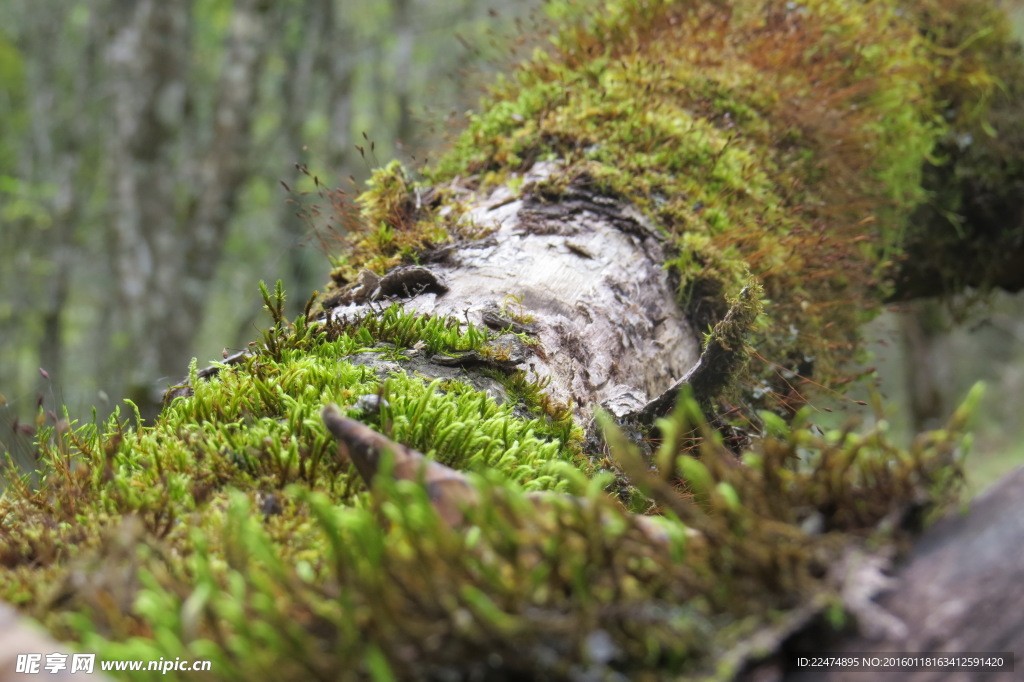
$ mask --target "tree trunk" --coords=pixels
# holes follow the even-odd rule
[[[904,303],[899,313],[899,320],[902,337],[905,379],[907,389],[912,430],[916,432],[939,427],[948,414],[949,407],[946,403],[952,381],[952,371],[948,364],[948,354],[943,353],[944,332],[948,325],[941,303],[932,298]]]
[[[114,126],[117,133],[111,139],[113,202],[110,225],[110,256],[118,287],[114,329],[126,332],[128,339],[142,339],[146,330],[157,328],[152,321],[170,319],[174,306],[170,294],[176,290],[181,236],[179,232],[175,178],[166,171],[174,159],[174,141],[186,122],[191,3],[172,4],[146,1],[119,4],[119,14],[128,18],[107,46],[107,57],[112,76],[112,96],[115,102]],[[139,390],[138,385],[159,375],[161,343],[141,344],[131,350],[132,363],[125,362],[125,354],[111,354],[105,372],[115,386],[130,386],[129,395],[143,405],[147,405],[146,389]]]
[[[173,368],[189,362],[191,346],[202,321],[209,287],[220,259],[237,196],[247,176],[248,153],[258,85],[267,43],[264,3],[248,0],[233,5],[216,97],[209,122],[203,119],[190,99],[192,3],[138,2],[124,8],[129,21],[120,27],[106,51],[113,72],[116,134],[112,142],[114,201],[111,223],[111,247],[118,299],[115,329],[127,333],[112,335],[115,345],[127,339],[144,339],[153,330],[162,329],[157,338],[110,355],[107,377],[120,377],[112,384],[129,386],[128,394],[147,416],[156,416],[163,385]],[[180,178],[167,171],[177,165],[180,154],[189,159]]]

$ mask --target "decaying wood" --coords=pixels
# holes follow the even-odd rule
[[[682,377],[666,390],[648,402],[634,417],[643,425],[652,425],[657,418],[665,416],[672,410],[682,390],[688,386],[696,399],[706,410],[710,408],[710,401],[726,388],[733,377],[734,359],[739,353],[740,349],[727,346],[727,340],[712,334],[698,360]],[[725,316],[722,322],[722,327],[740,323],[736,318],[743,314],[743,306],[748,305],[752,294],[748,286],[739,293],[739,300]]]
[[[801,644],[800,651],[812,654],[827,652],[876,655],[888,652],[938,653],[947,652],[978,654],[985,652],[1015,652],[1016,672],[989,673],[932,671],[881,673],[808,671],[789,671],[781,678],[791,682],[853,682],[865,679],[918,682],[967,682],[980,679],[1002,682],[1021,679],[1021,667],[1024,663],[1024,485],[1024,468],[1019,468],[972,502],[967,510],[954,512],[930,528],[919,540],[907,562],[897,572],[886,593],[877,604],[900,624],[884,633],[866,633],[831,642],[812,637],[813,649]]]
[[[469,483],[465,475],[426,457],[417,451],[404,445],[397,443],[357,421],[344,416],[334,404],[324,407],[322,417],[327,427],[338,441],[341,454],[354,464],[361,478],[369,485],[378,472],[383,457],[389,452],[392,458],[392,476],[397,480],[419,481],[425,486],[432,504],[444,521],[451,526],[459,526],[463,521],[462,507],[475,503],[478,493]]]
[[[512,331],[530,334],[538,344],[516,366],[533,378],[551,380],[546,391],[556,403],[573,406],[577,416],[587,421],[598,404],[618,415],[641,409],[650,399],[663,393],[696,364],[701,346],[678,302],[677,290],[663,264],[667,258],[663,241],[655,228],[630,204],[573,188],[555,204],[548,204],[525,190],[520,198],[506,185],[475,201],[462,220],[484,237],[445,251],[416,271],[416,287],[382,287],[390,275],[365,281],[349,296],[335,300],[334,316],[365,314],[388,293],[412,311],[469,320],[479,326],[493,328],[507,322]],[[561,172],[556,163],[537,163],[523,178],[524,186],[544,181]]]
[[[428,458],[416,450],[395,442],[358,421],[343,416],[336,405],[330,403],[322,411],[321,415],[328,429],[339,443],[339,455],[352,462],[363,481],[372,488],[374,478],[378,475],[383,457],[389,454],[393,458],[391,476],[396,480],[417,481],[425,487],[432,505],[444,523],[453,528],[461,527],[465,521],[464,511],[480,503],[480,495],[466,475]],[[588,499],[548,492],[534,492],[526,495],[531,502],[541,508],[553,501],[567,501],[576,506],[591,504]],[[653,542],[666,543],[668,539],[663,530],[648,517],[635,514],[632,519],[636,528]],[[699,542],[699,534],[693,533],[690,540]]]

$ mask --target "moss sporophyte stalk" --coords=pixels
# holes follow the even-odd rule
[[[912,210],[926,198],[920,180],[937,144],[957,126],[982,126],[997,79],[986,69],[1007,40],[994,15],[973,2],[827,0],[711,3],[621,0],[601,4],[549,3],[560,27],[552,44],[496,83],[450,151],[420,175],[393,163],[375,172],[367,192],[345,210],[346,244],[328,288],[292,322],[285,318],[282,286],[261,289],[271,320],[250,349],[204,371],[194,365],[151,425],[127,401],[108,418],[38,432],[38,471],[30,478],[8,467],[0,507],[0,597],[75,645],[110,659],[209,659],[217,679],[399,679],[546,678],[725,679],[821,613],[859,615],[842,599],[850,556],[900,545],[927,516],[955,498],[964,433],[977,390],[944,428],[897,448],[883,429],[817,431],[793,378],[804,375],[838,390],[858,347],[856,327],[878,310]],[[413,313],[375,297],[384,277],[487,235],[464,218],[473,197],[510,180],[514,192],[554,203],[580,185],[639,208],[665,242],[679,298],[704,336],[705,386],[676,387],[667,410],[640,428],[603,415],[596,433],[510,360],[530,339],[530,320],[513,290],[495,315],[506,327],[488,330],[457,319]],[[748,447],[726,442],[727,419],[707,423],[726,395],[758,430]],[[536,182],[515,182],[539,161],[557,162],[561,172]],[[331,311],[343,298],[368,308],[348,317]],[[472,491],[448,512],[448,488]],[[375,466],[352,464],[363,443]],[[960,39],[961,26],[978,26],[977,37]],[[403,281],[433,286],[420,272]]]

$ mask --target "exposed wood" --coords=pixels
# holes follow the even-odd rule
[[[328,429],[338,441],[340,456],[354,465],[365,483],[372,487],[385,457],[391,457],[390,477],[394,480],[416,482],[424,487],[437,514],[446,525],[456,529],[464,525],[466,511],[480,504],[481,496],[467,475],[426,457],[422,453],[392,440],[357,421],[343,416],[336,405],[330,404],[323,409],[321,415]],[[528,494],[530,501],[547,514],[556,513],[551,505],[561,502],[584,508],[590,503],[589,499],[552,493],[537,492]],[[649,516],[633,515],[630,521],[649,541],[667,545],[668,539],[664,531]],[[700,534],[693,530],[689,536],[691,541],[700,542]]]
[[[435,261],[425,264],[436,282],[410,298],[395,287],[389,291],[411,311],[465,319],[481,327],[507,323],[513,330],[522,329],[536,340],[529,357],[515,364],[533,378],[552,380],[547,391],[559,404],[572,405],[579,416],[589,418],[598,404],[619,416],[642,408],[650,399],[663,393],[697,363],[700,344],[679,304],[670,276],[661,264],[666,259],[662,240],[648,221],[629,205],[575,188],[557,203],[548,204],[535,197],[520,200],[504,185],[476,201],[463,220],[486,236],[434,255]],[[334,316],[361,314],[380,306],[381,297],[372,295],[388,277],[362,282],[358,290],[367,294],[350,298],[353,303],[333,309]],[[559,173],[559,165],[539,162],[522,181],[535,184]]]
[[[451,526],[458,526],[463,522],[462,507],[474,503],[478,493],[469,483],[465,475],[426,457],[413,449],[395,442],[355,420],[343,416],[335,405],[327,405],[321,414],[325,424],[338,441],[342,456],[352,462],[365,482],[369,485],[376,475],[385,456],[391,456],[391,473],[395,480],[419,481],[424,485],[434,507],[445,523]]]

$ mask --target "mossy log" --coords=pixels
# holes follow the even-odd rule
[[[39,432],[39,472],[9,479],[0,506],[0,596],[62,638],[105,658],[210,660],[214,672],[173,671],[181,679],[390,679],[729,679],[759,666],[819,622],[891,632],[896,619],[873,601],[886,582],[880,579],[927,521],[954,503],[970,403],[955,413],[946,429],[921,435],[909,449],[888,442],[884,428],[823,430],[813,423],[813,385],[841,393],[860,345],[855,330],[890,298],[910,292],[905,246],[924,207],[952,214],[929,194],[930,181],[981,173],[974,161],[938,153],[955,138],[999,134],[1019,63],[1000,12],[976,0],[854,0],[674,2],[621,0],[601,4],[550,3],[559,26],[553,44],[497,83],[452,149],[416,179],[397,163],[378,170],[357,200],[325,190],[342,248],[328,288],[293,322],[284,318],[284,291],[261,288],[272,321],[248,350],[190,375],[170,390],[158,421],[144,425],[130,402],[104,423],[54,425]],[[1002,161],[984,167],[986,188],[1014,182],[1020,167]]]

